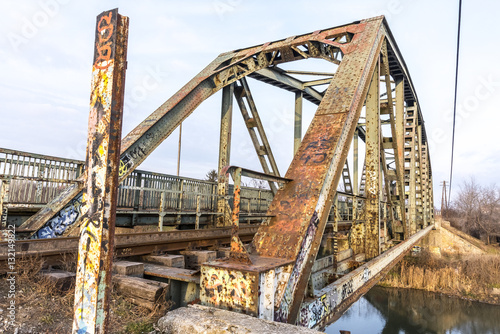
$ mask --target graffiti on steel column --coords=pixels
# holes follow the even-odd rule
[[[129,169],[133,165],[129,156],[128,155],[124,155],[120,160],[119,165],[119,177],[121,177],[127,173]]]
[[[95,50],[94,64],[95,68],[103,70],[108,68],[112,62],[110,60],[114,57],[112,45],[113,45],[114,27],[112,23],[112,11],[107,16],[103,16],[99,21],[97,27],[97,38]]]
[[[302,272],[306,264],[306,259],[310,252],[311,248],[319,223],[319,218],[317,213],[315,210],[312,216],[304,238],[301,245],[299,253],[286,288],[279,308],[275,312],[275,321],[283,322],[287,322],[291,310],[290,309],[293,299],[293,294],[299,281]]]
[[[89,121],[89,136],[86,160],[87,168],[86,187],[84,191],[84,206],[81,218],[80,237],[78,249],[77,275],[75,285],[75,296],[73,326],[73,332],[83,333],[90,332],[100,332],[106,326],[108,279],[110,259],[113,255],[109,237],[114,212],[111,209],[114,198],[113,188],[116,184],[114,178],[117,172],[117,167],[113,161],[117,146],[116,141],[121,139],[113,137],[113,131],[119,130],[121,125],[121,110],[113,111],[114,104],[119,102],[120,94],[114,95],[114,87],[120,87],[119,76],[120,66],[116,62],[121,59],[115,59],[117,33],[117,26],[118,13],[116,9],[102,14],[98,18],[96,33],[96,40],[92,78],[92,88]]]
[[[298,324],[304,327],[312,328],[325,317],[334,309],[335,305],[332,305],[332,297],[324,293],[320,298],[316,299],[310,303],[306,307],[302,307],[298,319]]]
[[[353,282],[352,277],[350,280],[342,285],[341,296],[341,300],[343,300],[351,295],[354,291],[353,286]]]
[[[365,283],[370,279],[371,275],[371,270],[367,268],[365,268],[364,271],[362,278],[362,279]]]
[[[304,151],[300,157],[300,161],[304,161],[304,164],[312,163],[317,164],[321,163],[325,161],[327,157],[326,151],[330,148],[334,141],[333,136],[328,138],[320,138],[319,140],[311,142],[307,145]]]
[[[83,200],[83,194],[81,193],[76,197],[61,210],[52,218],[45,223],[42,228],[41,228],[34,234],[33,238],[37,239],[54,238],[62,235],[69,227],[73,225],[82,214]]]
[[[144,137],[140,139],[129,148],[126,153],[122,155],[120,159],[119,176],[120,178],[127,174],[130,169],[135,165],[136,165],[146,158],[149,153],[151,145],[161,134],[157,131],[152,130],[147,132]]]

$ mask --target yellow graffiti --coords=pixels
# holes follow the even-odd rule
[[[122,176],[126,173],[127,173],[128,169],[128,165],[126,164],[121,160],[120,159],[119,174],[120,178]]]

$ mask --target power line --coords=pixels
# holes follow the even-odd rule
[[[452,142],[451,157],[450,174],[448,200],[447,207],[451,199],[452,180],[453,172],[454,153],[455,131],[456,116],[457,98],[458,77],[459,65],[459,57],[460,41],[461,19],[462,0],[459,0],[458,26],[457,39],[456,63],[455,83],[454,102],[453,123]]]

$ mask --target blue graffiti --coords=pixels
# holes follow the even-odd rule
[[[74,224],[81,214],[82,200],[82,195],[81,195],[74,199],[53,217],[49,220],[35,233],[34,238],[41,239],[52,238],[60,236],[72,225]]]

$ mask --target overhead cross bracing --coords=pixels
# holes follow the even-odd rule
[[[316,113],[284,177],[291,181],[281,183],[267,213],[268,221],[260,227],[253,241],[249,257],[252,264],[225,262],[206,266],[202,274],[208,279],[202,287],[202,301],[208,304],[244,311],[276,321],[297,322],[312,328],[322,323],[349,302],[359,289],[370,282],[408,249],[408,243],[393,247],[388,261],[374,265],[359,277],[347,282],[340,292],[330,290],[319,296],[313,293],[313,301],[303,299],[325,229],[352,142],[359,138],[365,141],[364,195],[353,193],[351,209],[357,211],[350,232],[350,244],[355,254],[365,254],[367,259],[376,259],[390,244],[386,239],[397,234],[411,243],[423,234],[418,231],[431,223],[433,218],[432,176],[424,122],[416,94],[405,64],[384,18],[378,17],[222,54],[124,138],[121,147],[119,181],[124,180],[199,104],[219,90],[223,89],[223,112],[232,110],[232,96],[243,89],[246,75],[292,92],[318,105]],[[211,277],[246,271],[255,272],[255,280],[263,284],[278,281],[272,300],[259,300],[255,289],[244,290],[247,295],[239,303],[209,288]],[[314,88],[316,83],[302,81],[281,69],[280,64],[316,57],[337,65],[336,73],[320,83],[329,83],[324,93]],[[81,198],[82,182],[77,182],[26,222],[22,227],[40,230],[59,212],[70,206],[73,199]],[[255,147],[266,175],[279,176],[277,170],[265,171],[265,164],[272,164],[272,151],[257,138]],[[232,224],[224,198],[226,193],[219,191],[219,225]],[[220,160],[229,165],[230,136],[221,132]],[[245,119],[249,130],[258,128],[254,115]],[[78,228],[78,218],[76,214],[68,229]],[[219,181],[219,189],[225,189],[228,177]],[[223,118],[221,122],[229,124],[230,119]],[[359,175],[354,175],[354,184],[358,182]],[[245,300],[251,300],[255,304],[246,304]],[[219,164],[220,172],[226,166]]]

